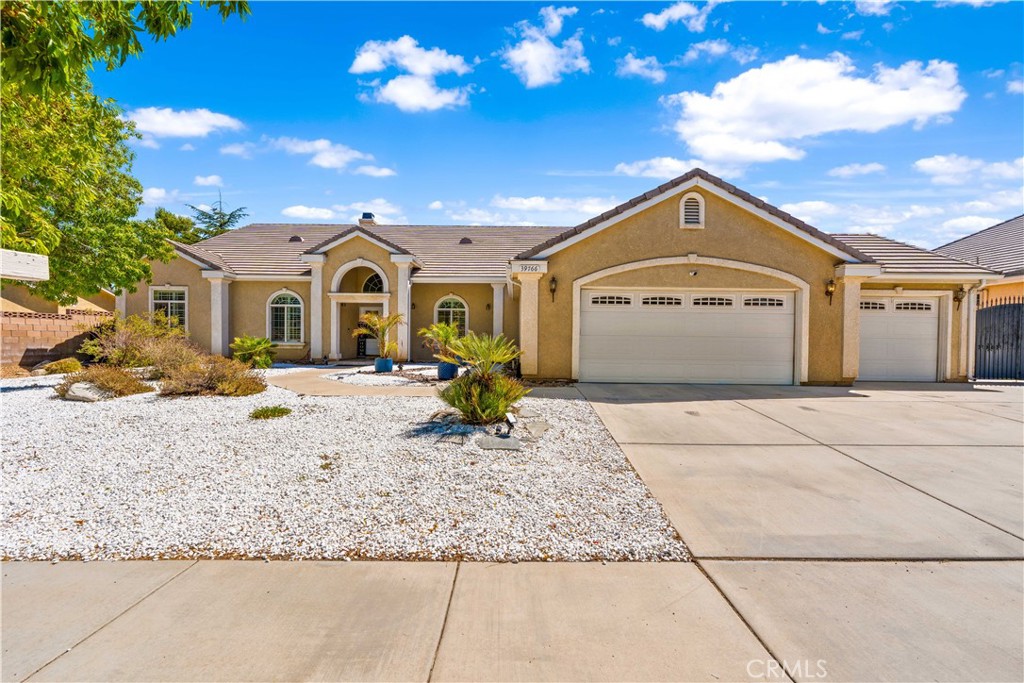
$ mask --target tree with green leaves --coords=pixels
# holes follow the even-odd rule
[[[242,220],[249,215],[246,211],[246,207],[240,207],[229,212],[225,211],[222,198],[219,193],[218,199],[208,210],[189,204],[189,208],[193,210],[193,218],[198,227],[198,231],[202,239],[207,239],[224,233],[232,229]]]
[[[156,40],[165,40],[190,27],[192,19],[191,2],[187,0],[154,0],[111,2],[71,0],[4,0],[0,5],[0,33],[3,47],[2,60],[4,82],[15,83],[22,93],[46,96],[76,90],[95,63],[103,63],[109,71],[122,66],[128,57],[140,55],[143,51],[140,33]],[[223,21],[235,14],[243,19],[250,14],[249,2],[226,0],[200,0],[199,7],[217,10]]]
[[[186,244],[191,244],[204,239],[201,229],[191,217],[178,215],[159,206],[155,211],[153,221],[168,232],[172,240]]]

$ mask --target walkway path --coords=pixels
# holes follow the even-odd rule
[[[315,396],[371,396],[382,395],[405,396],[436,396],[436,388],[431,386],[370,386],[351,384],[326,377],[341,372],[345,368],[335,368],[325,369],[319,368],[268,377],[268,382],[276,386],[290,390],[300,395]]]

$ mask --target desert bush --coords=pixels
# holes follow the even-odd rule
[[[292,411],[289,407],[276,405],[278,406],[262,406],[255,409],[250,413],[250,418],[259,420],[262,419],[270,419],[282,417],[289,415]]]
[[[495,374],[488,377],[477,373],[470,372],[455,379],[446,387],[440,391],[440,398],[460,413],[465,422],[471,424],[489,424],[502,420],[513,405],[529,392],[517,379],[501,374]]]
[[[78,372],[66,375],[63,381],[54,388],[59,396],[64,397],[72,385],[82,382],[90,384],[114,397],[119,397],[142,393],[151,392],[153,388],[125,369],[113,366],[99,365],[91,365]]]
[[[90,356],[97,362],[119,367],[142,367],[152,365],[148,355],[155,343],[173,339],[187,344],[187,335],[184,329],[171,320],[161,311],[148,316],[136,315],[125,317],[118,315],[94,327],[89,338],[80,347],[80,353]]]
[[[82,370],[82,365],[78,359],[74,358],[65,358],[46,364],[43,368],[47,375],[73,373],[78,372]]]
[[[233,351],[233,358],[252,367],[263,369],[269,368],[272,366],[277,346],[269,338],[245,335],[235,338],[230,347]]]
[[[263,392],[266,388],[266,381],[254,369],[236,360],[217,356],[205,356],[195,362],[173,368],[166,375],[161,385],[160,394],[165,396],[196,395],[245,396]]]
[[[199,363],[206,353],[184,337],[173,336],[151,339],[143,347],[143,354],[146,364],[151,370],[148,374],[149,379],[162,379],[178,368]]]

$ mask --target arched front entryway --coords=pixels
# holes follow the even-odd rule
[[[352,338],[350,330],[355,328],[362,313],[373,311],[385,316],[390,313],[390,284],[386,272],[377,263],[360,257],[341,265],[332,276],[330,290],[328,294],[330,301],[330,358],[356,357],[361,350],[367,355],[377,355],[372,343],[364,347],[356,340]]]

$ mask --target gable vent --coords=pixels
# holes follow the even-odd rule
[[[289,242],[304,242],[304,240],[301,236],[297,235],[294,235],[289,238]]]
[[[701,221],[700,210],[700,206],[698,200],[694,198],[689,198],[685,200],[684,207],[684,223],[687,225],[700,225]]]
[[[472,240],[468,237],[462,237],[459,242],[459,244],[472,244]]]

